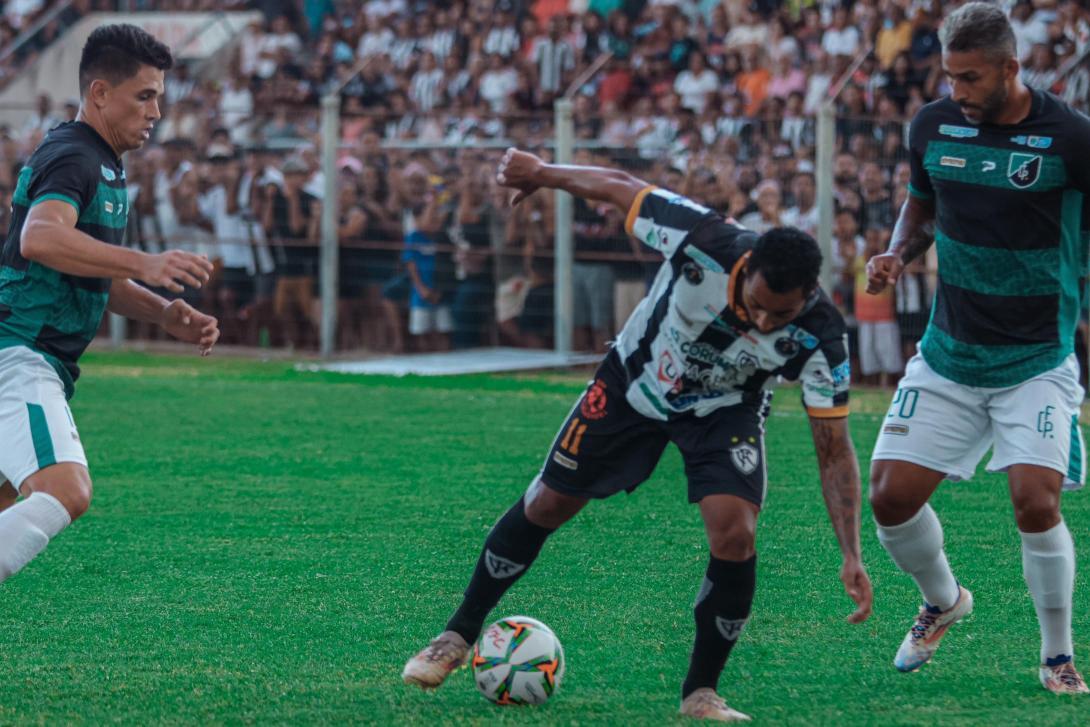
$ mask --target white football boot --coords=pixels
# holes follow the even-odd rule
[[[1041,682],[1045,689],[1057,694],[1079,694],[1090,693],[1090,689],[1070,659],[1064,663],[1053,665],[1041,665],[1039,674]]]
[[[971,592],[959,585],[959,593],[957,601],[949,610],[941,611],[934,607],[925,605],[920,611],[914,624],[906,636],[897,652],[894,662],[895,667],[902,672],[910,672],[918,669],[932,658],[948,628],[972,611],[973,599]]]
[[[680,714],[697,719],[701,719],[724,722],[750,721],[751,717],[728,706],[724,700],[711,688],[699,688],[694,691],[683,700],[679,710]]]
[[[444,631],[407,662],[401,675],[405,683],[414,684],[424,689],[433,689],[439,687],[452,672],[466,663],[470,647],[461,635],[453,631]]]

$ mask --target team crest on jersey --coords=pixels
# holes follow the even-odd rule
[[[607,413],[606,408],[607,404],[606,383],[600,379],[596,379],[584,396],[580,406],[580,412],[583,418],[587,420],[597,420],[603,418]]]
[[[730,454],[732,462],[738,471],[745,475],[749,475],[755,472],[760,463],[760,454],[758,449],[750,443],[742,443],[735,446],[730,449]]]
[[[946,124],[942,124],[939,128],[939,133],[943,135],[958,138],[972,138],[979,135],[979,129],[968,127]]]
[[[114,171],[104,165],[101,166],[101,171],[103,178],[107,181],[113,181],[116,179],[116,175]]]
[[[1008,178],[1012,185],[1020,189],[1025,189],[1030,187],[1038,181],[1043,160],[1041,156],[1022,153],[1011,153],[1008,169]]]

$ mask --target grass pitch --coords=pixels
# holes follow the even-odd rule
[[[532,479],[559,424],[583,386],[577,377],[364,378],[294,372],[289,365],[93,353],[72,403],[97,489],[91,511],[20,574],[0,587],[0,723],[401,724],[685,724],[674,715],[692,638],[691,606],[707,560],[698,510],[686,504],[679,457],[671,448],[653,478],[634,494],[591,505],[549,542],[533,570],[507,595],[495,615],[525,613],[552,625],[565,646],[569,668],[559,694],[543,708],[497,708],[483,701],[464,670],[433,695],[402,685],[398,675],[405,660],[439,630],[458,600],[489,527]],[[1038,630],[1021,571],[1020,547],[1003,478],[981,475],[970,484],[944,485],[933,502],[946,528],[948,553],[955,571],[976,596],[976,613],[950,631],[933,664],[910,676],[893,671],[891,659],[919,603],[913,585],[895,569],[876,541],[868,510],[864,512],[863,550],[876,590],[876,613],[861,627],[844,623],[851,606],[837,578],[839,554],[823,507],[808,426],[792,388],[778,394],[769,426],[770,487],[758,534],[759,576],[753,615],[720,683],[728,702],[768,725],[1081,723],[1090,701],[1049,696],[1037,683]],[[856,394],[852,429],[865,462],[887,403],[886,394]],[[1080,551],[1080,571],[1088,572],[1090,510],[1086,493],[1065,495],[1064,511]],[[1076,651],[1089,668],[1090,613],[1084,575],[1075,596]]]

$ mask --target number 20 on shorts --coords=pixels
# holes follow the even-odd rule
[[[898,417],[904,419],[910,419],[914,415],[919,395],[919,390],[912,388],[898,388],[891,404],[887,418]]]

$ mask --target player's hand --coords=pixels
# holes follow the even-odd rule
[[[178,250],[173,250],[166,252],[147,256],[144,261],[144,269],[135,277],[151,286],[166,289],[176,293],[182,292],[186,287],[199,288],[208,281],[213,269],[213,264],[204,256]]]
[[[175,338],[184,342],[197,344],[201,356],[208,356],[220,335],[217,318],[198,311],[184,301],[179,299],[173,301],[163,309],[160,325],[168,333]]]
[[[498,184],[518,191],[510,202],[512,206],[517,205],[542,186],[537,179],[544,164],[542,159],[533,154],[512,148],[508,148],[498,165],[496,177]]]
[[[866,270],[868,281],[866,292],[871,295],[881,293],[887,286],[895,285],[904,268],[904,263],[899,254],[889,252],[873,256],[867,263]]]
[[[849,623],[858,624],[868,619],[872,612],[873,594],[871,582],[861,562],[857,559],[845,559],[842,566],[840,577],[848,594],[858,607],[847,619]]]

